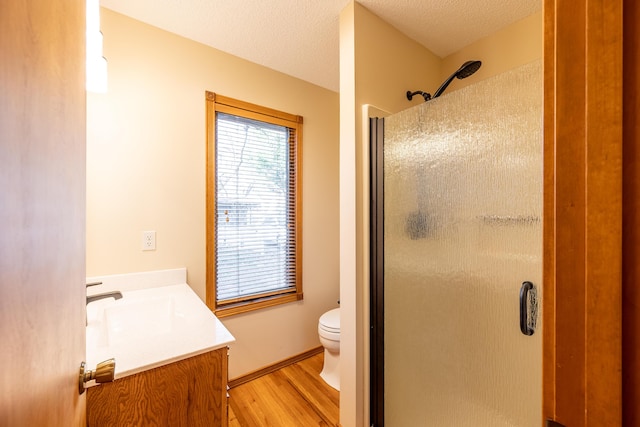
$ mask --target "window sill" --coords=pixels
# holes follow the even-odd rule
[[[248,302],[244,302],[222,306],[215,308],[213,311],[216,317],[220,318],[232,316],[238,314],[245,313],[261,309],[278,305],[303,300],[303,293],[294,293],[292,294],[281,295],[264,298],[257,300]]]

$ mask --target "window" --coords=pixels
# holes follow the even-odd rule
[[[302,299],[301,266],[301,212],[300,155],[302,131],[302,117],[258,106],[207,92],[206,96],[207,120],[207,303],[219,317]]]

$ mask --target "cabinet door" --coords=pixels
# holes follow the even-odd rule
[[[116,381],[89,388],[87,400],[87,425],[91,427],[107,427],[117,425],[140,426],[151,425],[173,427],[227,426],[227,347],[214,351],[116,380]]]

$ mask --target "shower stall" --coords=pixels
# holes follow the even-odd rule
[[[542,63],[538,60],[382,119],[371,119],[371,392],[371,421],[376,427],[433,426],[539,426],[542,418],[542,336],[541,332],[542,248]]]

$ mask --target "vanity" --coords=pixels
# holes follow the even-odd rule
[[[86,289],[88,296],[102,293],[119,291],[123,295],[121,299],[105,298],[87,304],[87,366],[91,368],[104,360],[115,358],[114,382],[97,384],[93,381],[87,383],[87,425],[91,427],[108,426],[227,426],[227,378],[228,346],[235,339],[186,283],[186,269],[175,269],[156,272],[86,278],[103,284]]]

